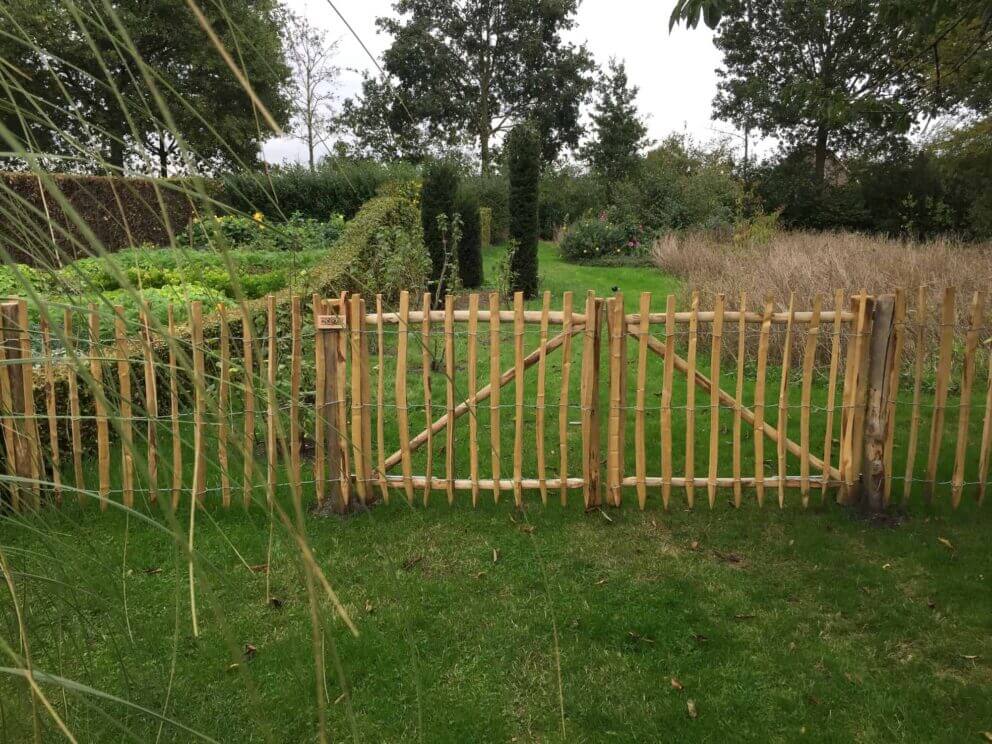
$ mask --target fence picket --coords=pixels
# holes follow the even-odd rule
[[[983,324],[985,297],[983,292],[979,291],[973,295],[968,331],[967,331],[960,389],[957,438],[954,469],[952,479],[952,508],[958,508],[963,490],[965,464],[968,441],[972,391],[975,369],[975,357],[979,340],[979,333]]]
[[[836,394],[836,384],[839,367],[841,336],[842,313],[844,301],[844,292],[838,288],[834,294],[834,311],[830,358],[827,385],[826,417],[823,453],[823,461],[827,466],[831,464],[834,429]],[[828,487],[828,477],[823,477],[821,484],[821,503],[825,500]]]
[[[18,303],[18,323],[22,365],[21,377],[24,393],[24,402],[25,430],[29,455],[33,508],[37,510],[41,506],[40,495],[41,480],[45,477],[45,472],[34,398],[34,354],[31,347],[27,301],[22,299]]]
[[[433,444],[431,392],[432,355],[430,349],[430,320],[431,297],[430,293],[423,293],[423,315],[421,329],[421,359],[424,399],[425,424],[427,429],[427,439],[426,448],[427,452],[425,469],[426,479],[423,490],[423,500],[425,507],[428,503],[431,490],[433,475]]]
[[[473,508],[478,505],[479,489],[478,413],[476,400],[478,384],[478,320],[479,294],[472,292],[469,298],[469,314],[467,331],[468,341],[468,360],[467,364],[469,412],[470,476],[472,482],[471,495]]]
[[[130,365],[127,349],[127,334],[125,326],[124,308],[118,305],[114,307],[114,328],[117,351],[117,367],[119,391],[119,417],[121,437],[121,460],[123,495],[123,502],[126,507],[132,508],[134,503],[134,469],[133,452],[134,446]]]
[[[173,306],[170,302],[167,313],[168,337],[168,353],[169,375],[172,460],[171,488],[170,501],[173,510],[178,507],[182,485],[182,470],[183,456],[180,430],[179,407],[178,380],[176,350],[176,330]]]
[[[362,348],[363,338],[361,297],[357,294],[350,296],[349,307],[350,347],[351,355],[351,441],[357,494],[361,504],[366,504],[369,500],[367,489],[368,475],[365,470],[363,414],[364,401],[363,390]],[[427,501],[427,496],[425,492],[425,506]]]
[[[108,506],[107,500],[110,488],[110,466],[109,433],[103,378],[103,361],[101,357],[100,324],[99,312],[96,305],[92,303],[89,306],[90,359],[90,373],[97,430],[98,452],[98,486],[100,498],[100,510],[106,510]]]
[[[276,496],[278,452],[277,428],[278,403],[276,398],[277,362],[276,321],[276,300],[274,294],[268,294],[266,305],[267,335],[266,420],[266,460],[267,464],[266,487],[267,505],[272,508]]]
[[[759,341],[754,399],[754,433],[753,442],[754,448],[755,486],[757,502],[759,507],[763,506],[765,492],[764,473],[765,466],[764,459],[764,417],[766,374],[771,320],[774,301],[770,295],[765,297],[765,304],[762,320]]]
[[[49,440],[50,460],[56,505],[62,505],[62,482],[57,411],[56,404],[51,342],[49,323],[44,313],[41,318],[41,328],[43,371],[45,383],[45,398]]]
[[[721,293],[716,296],[714,307],[714,319],[712,327],[711,368],[711,379],[713,383],[710,389],[710,432],[707,487],[709,507],[714,508],[716,499],[717,485],[719,440],[720,374],[725,303],[725,295]]]
[[[979,506],[983,504],[987,486],[989,461],[992,448],[992,347],[990,347],[987,363],[987,385],[984,412],[982,437],[980,446],[977,499]]]
[[[157,451],[158,431],[158,398],[155,359],[147,307],[143,307],[140,316],[143,359],[144,387],[145,407],[147,419],[146,429],[148,481],[149,503],[156,503],[158,498],[158,455]]]
[[[63,329],[66,341],[67,351],[72,353],[72,359],[68,365],[67,378],[69,397],[70,427],[70,439],[73,463],[74,487],[77,491],[77,501],[81,504],[85,502],[85,485],[82,464],[81,417],[77,367],[79,363],[79,347],[78,340],[73,334],[73,309],[66,306],[63,316]]]
[[[651,293],[643,292],[640,297],[639,308],[639,322],[637,330],[638,346],[637,377],[635,399],[636,412],[635,425],[635,467],[637,482],[637,494],[639,507],[642,511],[646,505],[647,492],[646,481],[646,452],[645,448],[646,428],[645,420],[648,337],[650,330],[650,309]]]
[[[409,292],[405,290],[400,293],[399,304],[400,322],[397,339],[397,359],[395,389],[397,412],[398,431],[402,456],[401,460],[404,486],[408,503],[412,505],[414,497],[412,478],[412,465],[409,441],[409,420],[407,390],[407,373],[408,341],[410,332],[409,319]]]
[[[598,422],[595,412],[598,393],[596,386],[597,369],[599,361],[597,351],[598,303],[593,292],[589,291],[586,297],[585,313],[586,319],[583,341],[583,356],[580,393],[582,417],[582,446],[583,498],[585,509],[599,504],[598,481],[599,456],[598,449]]]
[[[226,307],[225,303],[219,303],[217,308],[220,325],[220,376],[218,394],[218,427],[217,431],[218,441],[218,458],[221,482],[221,503],[224,508],[230,508],[231,499],[228,448],[228,437],[230,382],[230,353],[229,330]]]
[[[697,358],[699,295],[698,291],[693,290],[691,300],[691,307],[688,332],[687,369],[686,376],[687,380],[685,406],[686,425],[685,446],[685,491],[689,510],[694,507],[694,498],[695,480],[694,476],[695,464],[695,429],[696,407],[696,387],[695,382]]]
[[[665,345],[665,352],[660,414],[661,418],[662,472],[662,495],[663,507],[667,511],[669,507],[672,483],[672,407],[675,347],[675,298],[674,294],[669,294],[666,300]]]
[[[901,374],[902,355],[905,341],[906,307],[905,291],[899,287],[895,292],[893,323],[893,348],[890,373],[887,385],[887,427],[885,439],[883,460],[886,464],[884,487],[884,502],[887,507],[891,501],[893,478],[892,468],[894,448],[894,439],[898,409],[897,405]]]
[[[514,292],[514,299],[513,349],[514,355],[515,382],[513,471],[514,493],[515,505],[519,508],[522,504],[522,471],[524,420],[524,352],[523,348],[524,340],[524,305],[522,292]]]
[[[255,431],[255,389],[254,380],[255,370],[253,341],[254,327],[247,307],[242,306],[242,328],[244,408],[242,451],[243,461],[243,507],[248,508],[253,498]]]
[[[563,296],[563,327],[566,333],[562,349],[561,371],[562,375],[561,388],[559,400],[559,419],[558,423],[559,457],[560,500],[562,506],[567,506],[568,452],[569,399],[569,394],[571,367],[571,338],[573,303],[573,295],[572,291],[566,291]]]
[[[785,492],[785,477],[787,465],[786,442],[789,408],[789,382],[791,366],[791,354],[795,296],[791,291],[788,308],[789,318],[786,325],[786,330],[783,348],[783,356],[779,394],[777,428],[778,434],[777,447],[778,499],[780,508],[784,508]]]
[[[325,304],[319,294],[313,293],[311,303],[314,329],[315,378],[314,456],[313,474],[317,504],[323,504],[327,496],[326,488],[327,464],[325,442],[329,422],[328,413],[327,354],[326,344],[329,331],[320,329],[319,317],[328,313]]]
[[[537,377],[536,409],[535,430],[537,467],[539,486],[542,504],[547,505],[546,465],[544,428],[545,424],[546,390],[546,374],[548,330],[551,295],[550,291],[545,291],[543,297],[539,336],[540,341]]]
[[[491,462],[494,502],[498,503],[500,495],[501,434],[500,425],[500,362],[501,358],[500,345],[500,325],[499,296],[496,292],[489,294],[490,326],[490,430]]]
[[[943,437],[946,404],[953,357],[954,332],[955,328],[955,289],[948,286],[945,290],[941,308],[939,354],[928,458],[925,494],[928,502],[933,499],[941,444]]]
[[[302,315],[301,299],[294,295],[290,299],[291,311],[290,323],[291,345],[290,374],[289,428],[290,446],[290,469],[289,478],[294,496],[299,492],[301,478],[300,433],[300,413],[299,406],[301,379],[302,343],[301,335]]]
[[[455,474],[455,423],[454,410],[455,406],[454,387],[455,364],[454,324],[453,320],[454,298],[450,293],[445,295],[444,306],[444,356],[445,368],[446,410],[447,417],[445,425],[445,461],[446,489],[449,505],[454,504],[455,492],[454,484]]]
[[[914,320],[916,353],[914,367],[914,381],[911,411],[910,429],[906,451],[906,465],[902,503],[907,504],[910,497],[914,480],[914,467],[918,444],[918,439],[921,416],[920,402],[922,389],[922,378],[925,359],[925,315],[927,303],[927,291],[922,285],[918,287],[917,298],[917,308]]]
[[[738,324],[738,337],[736,379],[733,430],[733,476],[734,504],[737,509],[742,505],[742,426],[743,422],[741,412],[743,400],[746,348],[746,316],[747,294],[741,291]]]
[[[810,482],[810,414],[813,370],[819,337],[820,319],[822,307],[822,297],[818,292],[813,298],[812,315],[807,327],[806,340],[804,348],[801,399],[801,422],[800,445],[802,450],[801,459],[801,496],[803,507],[807,507],[809,502]]]
[[[385,432],[384,409],[385,387],[385,354],[384,349],[385,343],[383,319],[383,298],[380,292],[376,297],[376,312],[377,320],[376,324],[377,340],[377,397],[376,420],[377,464],[378,481],[382,498],[385,503],[389,503],[389,491],[385,477]]]

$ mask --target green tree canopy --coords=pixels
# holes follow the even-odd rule
[[[916,118],[918,100],[911,93],[922,81],[921,65],[904,63],[902,51],[906,33],[883,18],[879,0],[769,0],[761,3],[733,0],[727,3],[714,43],[723,53],[723,68],[714,105],[715,115],[744,129],[757,128],[765,134],[777,136],[792,147],[812,146],[815,182],[822,182],[829,151],[873,142],[908,131]]]
[[[630,176],[636,168],[641,151],[650,144],[646,127],[638,113],[635,104],[638,88],[629,84],[624,63],[611,58],[607,71],[597,83],[596,88],[597,99],[592,116],[593,137],[581,147],[581,155],[593,171],[609,182],[619,181]]]
[[[393,7],[397,16],[380,18],[377,26],[394,38],[383,59],[388,82],[366,79],[361,100],[351,102],[345,112],[352,122],[352,132],[360,148],[379,149],[390,134],[397,135],[401,148],[429,139],[444,145],[477,147],[484,175],[490,173],[494,140],[520,120],[532,119],[542,136],[542,155],[547,162],[555,158],[563,147],[576,147],[580,135],[579,110],[591,87],[592,60],[586,48],[564,41],[561,34],[573,28],[578,0],[535,2],[531,0],[468,0],[456,3],[445,0],[397,0]],[[354,124],[377,125],[377,130],[360,129]]]
[[[19,142],[14,149],[45,153],[56,167],[89,171],[127,169],[166,175],[192,166],[212,170],[232,165],[257,163],[260,141],[273,133],[187,3],[180,0],[115,0],[114,4],[59,0],[11,0],[0,9],[0,60],[0,121]],[[285,126],[291,113],[291,73],[285,59],[282,31],[286,16],[276,0],[228,0],[197,4],[224,47],[240,67],[258,99],[279,126]]]

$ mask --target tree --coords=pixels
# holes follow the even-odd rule
[[[608,183],[620,181],[630,176],[636,168],[641,150],[650,144],[646,127],[638,114],[635,102],[638,91],[637,86],[629,86],[624,63],[610,58],[608,72],[598,82],[596,87],[598,98],[595,109],[591,116],[593,124],[593,138],[582,146],[581,155],[589,164],[594,173],[598,174]]]
[[[918,110],[910,93],[922,76],[920,65],[902,64],[901,52],[905,34],[882,18],[879,0],[774,0],[760,3],[735,0],[728,2],[714,42],[724,55],[722,74],[714,104],[715,116],[749,129],[752,124],[766,135],[778,136],[794,148],[812,145],[814,182],[822,185],[828,153],[907,132]]]
[[[563,41],[562,33],[573,28],[578,0],[535,2],[531,0],[467,0],[457,3],[446,0],[397,0],[393,7],[397,17],[378,18],[378,27],[394,37],[383,59],[388,82],[367,83],[362,93],[367,104],[386,104],[388,115],[381,112],[373,118],[394,133],[402,133],[410,125],[421,126],[428,138],[448,146],[477,145],[483,174],[489,175],[494,156],[494,141],[519,121],[531,118],[540,129],[544,160],[553,160],[564,147],[576,147],[580,133],[579,110],[591,87],[592,58],[585,47]],[[382,87],[396,87],[392,94],[384,97]]]
[[[540,137],[535,126],[528,122],[522,122],[513,128],[506,139],[507,167],[509,175],[509,234],[513,245],[510,259],[511,287],[513,291],[522,291],[527,299],[536,296],[538,288],[538,262],[537,251],[539,232],[538,210],[541,151]]]
[[[459,189],[456,202],[456,211],[461,216],[462,226],[462,233],[458,248],[458,270],[462,286],[466,288],[479,288],[483,282],[483,264],[481,248],[481,227],[479,210],[480,204],[475,190]]]
[[[162,176],[192,168],[214,171],[223,167],[257,163],[261,140],[270,134],[265,120],[188,5],[172,0],[117,0],[113,3],[80,3],[67,0],[13,0],[0,8],[0,18],[7,33],[0,37],[0,120],[18,142],[14,149],[54,156],[61,169],[158,172]],[[290,69],[285,60],[282,33],[286,16],[276,0],[225,0],[225,4],[197,3],[214,33],[250,83],[254,94],[278,126],[285,126],[290,116]]]
[[[309,168],[314,171],[316,147],[326,145],[328,136],[333,132],[335,120],[331,113],[331,106],[335,99],[334,88],[341,70],[332,63],[337,51],[338,41],[328,42],[323,32],[312,25],[307,17],[292,16],[288,30],[288,55],[295,72],[295,102],[294,127],[297,136],[307,147]]]
[[[436,288],[436,300],[444,293],[446,280],[453,272],[457,259],[451,248],[450,225],[455,212],[455,204],[459,181],[459,174],[453,163],[441,160],[431,162],[425,169],[420,197],[421,201],[421,220],[424,236],[424,240],[430,254],[432,266],[432,282]],[[440,215],[444,224],[449,226],[447,231],[439,220]]]

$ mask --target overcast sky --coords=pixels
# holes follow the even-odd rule
[[[710,121],[711,102],[716,90],[716,71],[721,57],[713,45],[711,32],[706,27],[689,30],[681,27],[668,34],[668,19],[673,0],[584,0],[579,7],[577,26],[569,37],[576,42],[586,42],[597,63],[604,66],[611,56],[625,61],[630,82],[639,87],[638,107],[647,120],[650,136],[658,140],[671,133],[685,131],[702,142],[733,130],[727,123]],[[343,98],[354,94],[360,86],[360,71],[374,69],[371,61],[325,0],[284,0],[294,12],[306,15],[332,38],[340,39],[337,63],[348,70],[343,73],[339,92]],[[374,55],[379,56],[389,44],[389,36],[376,33],[375,18],[391,14],[391,0],[335,0],[337,8]],[[300,161],[306,156],[301,142],[283,138],[266,143],[263,153],[269,162]]]

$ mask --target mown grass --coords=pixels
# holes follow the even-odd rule
[[[314,553],[360,631],[356,638],[322,601],[322,664],[327,680],[328,727],[334,738],[374,741],[644,741],[661,740],[968,741],[992,727],[992,601],[988,511],[975,508],[970,486],[961,512],[951,513],[943,486],[936,506],[924,507],[917,489],[905,515],[870,523],[814,495],[811,508],[803,512],[793,491],[780,511],[772,489],[760,511],[749,492],[740,511],[728,506],[729,493],[721,491],[713,512],[697,488],[697,508],[689,513],[678,490],[666,514],[654,489],[645,512],[636,511],[633,492],[624,492],[624,509],[584,514],[577,491],[566,508],[528,492],[523,511],[514,510],[509,492],[494,506],[488,493],[474,511],[464,493],[452,509],[436,488],[429,508],[407,506],[397,490],[390,504],[345,520],[309,518],[304,526]],[[199,510],[195,547],[201,637],[192,638],[185,557],[187,511],[98,512],[92,503],[0,522],[0,543],[11,566],[35,666],[126,700],[133,706],[43,686],[80,741],[189,741],[192,735],[146,711],[155,711],[220,741],[315,741],[317,722],[309,608],[298,548],[263,507]],[[677,284],[651,269],[578,267],[557,263],[549,245],[542,250],[543,287],[553,291],[653,291],[655,308]],[[21,741],[31,737],[30,700],[21,681],[0,676],[0,741]],[[557,396],[560,358],[549,357],[548,474],[557,474]],[[707,395],[698,394],[696,473],[705,474],[708,437]],[[648,442],[657,443],[660,364],[653,360],[649,378]],[[409,377],[412,429],[422,426],[419,349],[414,349]],[[511,472],[513,411],[504,407],[501,428],[504,478]],[[468,473],[467,422],[459,421],[455,472]],[[684,410],[676,408],[675,471],[682,468]],[[8,602],[3,611],[3,637],[16,647],[18,627]],[[523,473],[535,474],[533,427],[528,426]],[[947,435],[938,481],[949,480],[953,436]],[[571,472],[578,473],[579,427],[570,427]],[[458,400],[465,392],[464,339],[459,337]],[[444,377],[434,373],[435,417],[443,410]],[[721,452],[729,453],[730,412],[721,412]],[[773,421],[779,371],[769,371],[769,418]],[[434,473],[444,474],[443,433],[435,439]],[[265,604],[269,534],[273,538],[269,580],[276,603]],[[660,453],[654,444],[648,449],[649,473],[657,473]],[[488,443],[489,412],[479,412],[480,438]],[[745,435],[745,474],[753,471],[751,438]],[[775,473],[775,447],[766,443],[767,473]],[[823,442],[822,416],[814,417],[814,442]],[[488,377],[487,350],[480,351],[480,380]],[[896,451],[908,433],[902,409]],[[513,355],[508,337],[502,346],[504,369]],[[955,432],[957,408],[950,408],[946,430]],[[387,439],[397,440],[394,418],[388,416]],[[489,450],[482,449],[481,471],[489,474]],[[790,433],[798,437],[798,411],[790,418]],[[536,329],[530,329],[525,346],[536,347]],[[170,461],[163,430],[162,467]],[[283,485],[279,502],[289,508],[289,493]],[[207,486],[215,487],[220,475],[212,468]],[[683,379],[674,400],[685,401]],[[825,399],[821,380],[813,402]],[[920,440],[929,433],[927,408]],[[59,738],[48,721],[46,738]],[[528,376],[527,401],[536,393]],[[577,370],[571,400],[578,401]],[[972,442],[981,424],[972,418]],[[422,453],[413,472],[424,472]]]

